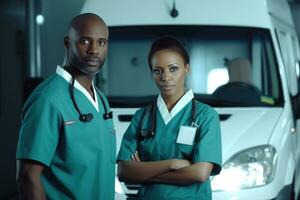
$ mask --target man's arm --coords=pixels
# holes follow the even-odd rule
[[[46,200],[46,197],[42,183],[40,178],[43,170],[44,170],[45,166],[42,164],[34,161],[28,160],[17,160],[17,184],[19,192],[20,199],[23,200]]]
[[[141,162],[137,154],[136,154],[132,156],[131,161],[119,161],[118,164],[118,176],[121,181],[130,182],[141,183],[145,182],[154,177],[168,172],[174,170],[178,170],[182,168],[184,168],[190,165],[189,161],[185,160],[175,159],[156,161],[148,162]]]
[[[203,162],[199,162],[193,164],[189,166],[175,171],[171,171],[154,177],[148,180],[147,182],[156,183],[161,183],[179,185],[189,185],[189,184],[205,182],[209,177],[213,168],[213,164],[211,163]]]

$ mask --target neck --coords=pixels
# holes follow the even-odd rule
[[[184,97],[184,92],[181,93],[177,95],[175,95],[167,96],[162,94],[162,96],[165,102],[169,112],[173,109],[176,104],[181,98],[183,95]]]
[[[71,75],[74,79],[80,83],[80,85],[84,87],[91,95],[93,97],[92,83],[93,81],[94,76],[92,75],[88,75],[83,73],[74,67],[69,65],[65,65],[64,69],[71,74]]]

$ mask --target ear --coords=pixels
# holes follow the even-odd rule
[[[190,71],[190,65],[188,64],[186,64],[185,69],[187,75]]]
[[[67,36],[65,36],[64,39],[64,45],[66,49],[69,49],[70,45],[70,38]]]

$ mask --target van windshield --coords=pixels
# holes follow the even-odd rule
[[[186,88],[190,88],[194,91],[196,99],[212,106],[222,107],[227,106],[233,107],[266,106],[282,106],[282,92],[278,69],[277,61],[275,56],[270,34],[267,30],[263,29],[227,27],[193,26],[134,26],[132,27],[114,27],[110,28],[110,33],[109,50],[106,62],[97,78],[97,84],[99,88],[105,92],[109,99],[112,107],[138,107],[143,106],[154,100],[159,92],[151,76],[150,70],[147,61],[147,57],[152,42],[157,38],[161,36],[170,35],[177,37],[185,46],[190,56],[190,62],[191,70],[186,82]]]

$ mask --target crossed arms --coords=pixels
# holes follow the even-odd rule
[[[131,156],[131,160],[118,162],[118,176],[121,181],[129,182],[142,183],[161,183],[179,185],[188,185],[194,183],[198,183],[205,182],[209,177],[211,173],[213,167],[213,163],[203,162],[191,163],[190,161],[182,159],[173,159],[157,161],[153,161],[145,162],[140,160],[138,153]]]

